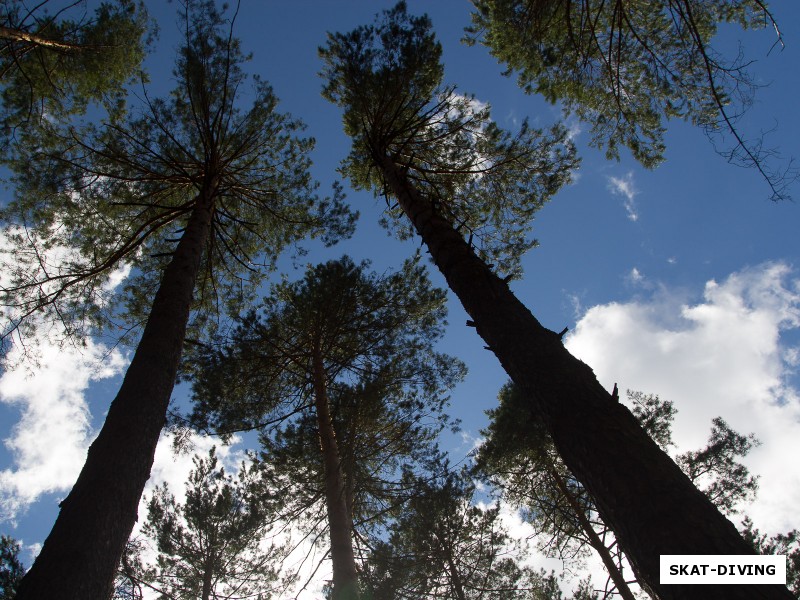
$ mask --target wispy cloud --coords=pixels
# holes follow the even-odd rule
[[[584,311],[582,302],[581,295],[574,293],[569,293],[565,291],[565,296],[569,306],[570,306],[573,317],[577,320],[583,315]]]
[[[520,123],[521,122],[514,109],[510,109],[505,118],[505,123],[510,125],[515,128],[519,127]]]
[[[466,448],[465,455],[471,455],[481,447],[485,443],[486,439],[482,436],[478,435],[476,436],[469,432],[461,430],[460,433],[462,445],[459,449],[459,452]]]
[[[567,123],[567,139],[574,142],[577,138],[583,131],[582,126],[579,120],[575,119],[570,119]]]
[[[613,194],[622,196],[624,198],[623,203],[625,209],[628,217],[631,221],[637,221],[639,217],[635,202],[635,198],[638,193],[634,181],[634,177],[632,172],[628,172],[625,176],[621,177],[607,176],[608,188]]]

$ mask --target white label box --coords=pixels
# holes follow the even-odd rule
[[[665,584],[786,584],[786,555],[660,555],[660,583]]]

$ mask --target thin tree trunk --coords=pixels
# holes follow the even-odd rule
[[[735,528],[642,429],[628,409],[621,405],[600,385],[591,369],[566,351],[558,334],[543,327],[507,286],[472,249],[451,224],[419,192],[389,156],[377,156],[377,163],[403,210],[427,246],[432,258],[491,350],[530,403],[529,421],[542,417],[563,461],[593,498],[602,520],[610,526],[635,570],[663,600],[731,600],[792,599],[786,586],[660,585],[659,555],[716,554],[754,554]]]
[[[330,413],[324,367],[318,342],[316,342],[312,353],[313,367],[314,399],[318,424],[320,445],[324,463],[325,493],[331,544],[331,554],[333,573],[333,600],[355,600],[359,598],[358,578],[351,535],[352,521],[349,517],[338,445]]]
[[[358,408],[350,419],[348,431],[348,441],[349,449],[347,454],[343,459],[342,463],[345,480],[345,494],[348,517],[350,523],[352,524],[354,519],[354,512],[355,490],[356,484],[355,480],[356,470],[355,460],[356,444],[356,436],[359,425],[358,414]]]
[[[60,513],[38,557],[22,582],[16,597],[21,600],[99,600],[110,597],[118,564],[137,517],[137,507],[153,463],[155,449],[166,418],[166,413],[176,376],[202,253],[210,231],[215,189],[213,185],[201,192],[183,235],[164,273],[142,336],[117,396],[112,403],[101,431],[89,449],[86,462],[72,490],[60,505]]]
[[[56,50],[72,52],[81,50],[90,49],[89,47],[53,40],[23,31],[0,26],[0,39],[28,43],[33,45]],[[93,49],[99,49],[99,47],[93,47]]]
[[[581,528],[588,538],[591,545],[599,555],[620,596],[625,600],[636,600],[628,585],[613,559],[609,551],[593,528],[576,499],[567,487],[563,479],[553,467],[549,472],[559,490],[567,501],[578,520]]]
[[[210,600],[212,591],[212,584],[214,572],[213,564],[214,566],[213,554],[208,557],[203,575],[203,582],[201,594],[201,600]]]
[[[437,537],[442,545],[446,553],[446,561],[448,570],[450,573],[451,590],[457,600],[467,600],[459,572],[452,555],[451,548],[445,545],[442,539],[437,534]]]

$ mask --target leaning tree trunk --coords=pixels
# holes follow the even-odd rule
[[[141,338],[117,396],[112,403],[101,431],[89,449],[86,462],[72,490],[60,505],[60,513],[37,559],[22,581],[16,599],[21,600],[98,600],[111,597],[117,566],[137,517],[137,507],[153,463],[156,445],[165,422],[168,405],[176,376],[202,253],[211,229],[215,186],[211,185],[201,192],[172,258],[163,275]]]
[[[565,350],[559,335],[543,327],[453,227],[411,183],[390,156],[376,156],[376,161],[400,206],[422,238],[436,264],[470,316],[477,331],[530,403],[529,421],[541,415],[563,461],[593,497],[602,520],[611,527],[638,575],[664,600],[700,599],[705,600],[788,600],[794,598],[785,586],[661,585],[659,579],[659,555],[718,554],[742,555],[754,553],[735,528],[643,430],[631,413],[601,386],[590,368]]]
[[[313,370],[314,398],[324,470],[326,506],[330,533],[333,577],[333,600],[357,600],[359,596],[358,578],[351,535],[352,523],[349,513],[340,455],[329,407],[324,368],[318,341],[316,341],[312,352]]]

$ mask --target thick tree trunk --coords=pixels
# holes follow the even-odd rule
[[[543,418],[560,456],[594,499],[602,520],[610,526],[636,571],[663,600],[749,600],[772,599],[788,600],[793,597],[785,586],[681,585],[661,585],[659,579],[659,555],[714,554],[754,554],[732,525],[642,429],[628,409],[616,401],[599,383],[591,369],[566,351],[558,334],[543,327],[497,275],[473,252],[471,247],[416,189],[390,157],[378,157],[378,164],[398,202],[427,246],[433,260],[475,324],[477,331],[530,403],[530,414],[519,419]]]
[[[581,528],[589,540],[590,544],[599,555],[622,600],[636,600],[609,551],[593,528],[574,495],[570,491],[560,474],[553,467],[549,472],[559,490],[567,501],[579,522]]]
[[[38,557],[22,582],[17,596],[18,600],[100,600],[111,596],[118,563],[137,517],[137,507],[153,463],[155,449],[166,418],[166,413],[176,376],[202,253],[210,231],[214,200],[213,186],[200,195],[183,235],[164,273],[142,336],[117,396],[112,403],[101,431],[89,449],[86,462],[72,490],[62,503],[59,516]]]
[[[318,424],[320,445],[324,464],[325,494],[330,534],[333,577],[333,600],[357,600],[359,596],[358,578],[351,535],[352,525],[348,509],[339,452],[330,412],[324,368],[318,343],[315,342],[312,357],[313,363],[314,399]]]

